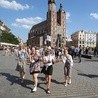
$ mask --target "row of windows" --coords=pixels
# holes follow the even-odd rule
[[[96,41],[79,41],[80,44],[84,44],[84,42],[88,44],[91,43],[96,43]]]
[[[84,44],[84,41],[79,41],[80,44]]]
[[[90,37],[84,38],[86,37],[81,37],[78,39],[82,40],[80,39],[85,40],[93,40],[93,41],[97,39],[94,37]]]
[[[96,34],[87,34],[85,35],[79,35],[81,38],[81,36],[84,37],[84,36],[89,37],[96,37]]]

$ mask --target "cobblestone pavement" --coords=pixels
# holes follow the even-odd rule
[[[37,92],[33,93],[31,93],[31,89],[33,88],[32,81],[32,77],[29,73],[29,65],[27,65],[27,70],[25,79],[24,84],[21,84],[19,80],[19,75],[17,71],[15,71],[15,67],[16,67],[17,60],[15,56],[4,56],[0,51],[0,98],[98,98],[98,61],[93,60],[89,60],[85,59],[82,58],[82,62],[80,63],[79,64],[75,58],[74,63],[74,65],[72,73],[72,84],[71,84],[66,87],[65,88],[63,82],[64,84],[63,67],[63,63],[58,63],[54,65],[54,71],[52,79],[51,94],[46,94],[45,89],[46,91],[46,87],[44,79],[44,75],[42,74],[39,75],[39,83]]]

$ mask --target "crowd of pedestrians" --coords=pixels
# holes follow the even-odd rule
[[[6,56],[10,55],[9,54],[13,56],[14,55],[18,58],[17,63],[16,69],[19,73],[19,77],[21,81],[21,83],[24,83],[24,80],[26,72],[26,66],[28,61],[29,63],[29,69],[30,75],[31,75],[33,80],[32,84],[34,85],[34,88],[32,88],[32,92],[36,92],[37,91],[38,81],[38,75],[42,73],[45,74],[46,87],[46,91],[48,95],[49,94],[52,92],[50,92],[51,86],[51,81],[53,73],[53,66],[54,64],[62,61],[64,66],[64,86],[66,86],[72,82],[71,77],[72,73],[73,61],[74,58],[78,57],[79,63],[81,62],[81,55],[84,51],[83,48],[79,47],[80,48],[76,47],[72,48],[68,47],[58,47],[60,48],[47,46],[41,47],[34,46],[30,47],[32,46],[27,46],[27,47],[23,44],[19,44],[19,47],[10,47],[8,46],[4,47],[5,55]],[[87,47],[85,50],[85,55],[87,52]],[[96,55],[96,50],[94,50],[94,55]],[[43,66],[41,69],[41,64],[43,64]]]

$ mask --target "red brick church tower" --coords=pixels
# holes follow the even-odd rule
[[[56,35],[57,31],[57,15],[56,8],[56,4],[55,0],[48,0],[48,6],[47,19],[49,27],[49,31],[51,32],[48,32],[51,37],[51,43],[52,41],[51,45],[54,46],[56,41],[56,37],[57,33]]]

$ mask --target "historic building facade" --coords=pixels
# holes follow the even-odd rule
[[[78,31],[72,34],[71,37],[74,44],[74,46],[81,47],[79,46],[84,47],[92,47],[92,48],[96,47],[96,33],[94,32],[81,30],[79,31]]]
[[[58,11],[56,11],[56,1],[54,0],[48,0],[48,6],[47,19],[44,21],[40,23],[33,26],[30,31],[28,35],[28,42],[27,40],[28,45],[34,45],[39,46],[48,45],[46,44],[53,46],[57,46],[59,47],[66,44],[66,38],[65,40],[66,36],[66,15],[64,10],[63,9],[62,4],[60,4],[60,7]]]
[[[96,46],[98,50],[98,32],[96,35]]]

